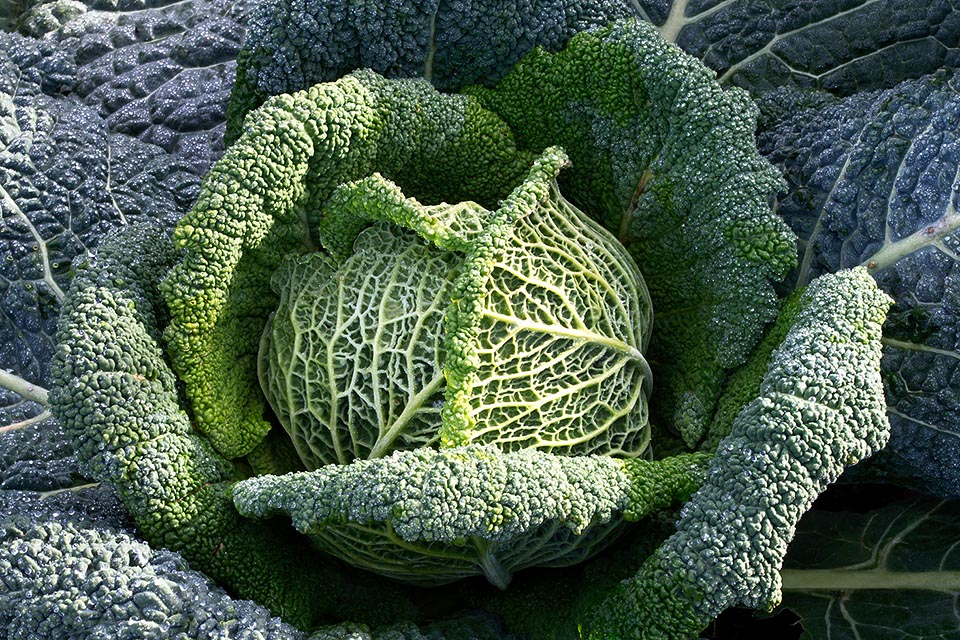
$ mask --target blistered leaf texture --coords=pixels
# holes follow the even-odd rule
[[[84,475],[113,487],[149,543],[182,552],[195,566],[241,597],[253,599],[286,616],[286,621],[306,628],[314,618],[334,612],[361,620],[396,615],[405,602],[388,586],[362,584],[323,563],[282,531],[241,518],[231,504],[229,484],[242,472],[192,429],[189,416],[181,405],[176,380],[163,354],[159,335],[166,316],[156,284],[177,256],[165,234],[156,226],[130,226],[106,239],[89,265],[81,266],[62,311],[52,377],[51,406],[75,445]],[[368,597],[379,599],[383,606],[374,612],[352,606]],[[362,595],[369,586],[374,592]]]
[[[46,95],[71,78],[74,70],[68,56],[49,45],[13,34],[0,34],[0,46],[9,54],[0,61],[0,303],[0,369],[22,382],[47,387],[58,311],[69,282],[72,260],[93,250],[107,230],[149,218],[169,228],[189,206],[198,191],[199,178],[194,167],[161,149],[123,134],[113,133],[96,110],[68,100]],[[39,416],[40,411],[24,412],[24,395],[4,390],[0,417],[5,425]]]
[[[363,71],[292,95],[277,96],[247,118],[244,133],[209,173],[195,207],[180,221],[173,238],[185,254],[162,285],[173,320],[166,332],[168,351],[180,378],[184,381],[197,424],[220,451],[230,458],[248,454],[271,428],[264,416],[265,404],[257,379],[257,354],[264,323],[277,302],[268,280],[283,258],[315,249],[314,229],[325,201],[339,184],[380,172],[426,203],[471,200],[491,206],[521,180],[533,157],[517,150],[508,127],[469,97],[442,95],[423,79],[390,81],[370,71]]]
[[[394,449],[412,449],[437,443],[439,436],[444,383],[439,360],[443,317],[452,285],[451,273],[459,260],[452,252],[433,250],[410,231],[404,234],[383,224],[362,232],[351,256],[338,270],[324,254],[314,253],[285,263],[273,278],[281,300],[266,328],[260,352],[259,376],[270,404],[294,443],[307,468],[314,469],[327,464],[344,464],[356,458],[380,457]]]
[[[223,151],[222,134],[226,105],[250,3],[204,2],[147,3],[136,0],[111,4],[70,0],[5,3],[0,9],[0,19],[34,37],[0,33],[0,48],[5,54],[0,64],[0,166],[2,223],[0,227],[0,300],[0,368],[17,377],[17,381],[46,386],[57,310],[68,282],[71,259],[96,247],[100,237],[115,226],[150,218],[170,227],[195,200],[200,176]],[[14,390],[0,398],[0,425],[20,422],[22,412],[4,416],[8,402],[16,404],[22,400]]]
[[[171,1],[129,0],[108,3],[95,0],[40,0],[22,19],[21,31],[50,43],[71,56],[76,71],[60,91],[97,112],[112,133],[122,133],[154,145],[189,162],[200,174],[223,153],[223,131],[230,91],[235,77],[236,57],[244,37],[247,19],[254,3],[250,1],[202,0]]]
[[[252,478],[236,484],[233,498],[241,513],[251,517],[289,516],[297,530],[308,534],[321,548],[358,566],[411,583],[441,584],[482,572],[494,585],[505,588],[513,572],[528,566],[563,566],[580,562],[610,542],[620,530],[625,512],[634,520],[689,496],[699,485],[709,456],[702,454],[683,455],[663,461],[619,460],[606,456],[559,456],[532,450],[504,453],[493,446],[471,446],[438,450],[426,449],[398,452],[381,459],[327,466],[314,472]]]
[[[827,90],[841,96],[885,87],[960,63],[960,26],[953,3],[948,0],[868,0],[785,3],[768,0],[661,0],[566,2],[485,2],[474,5],[443,0],[398,0],[382,5],[347,8],[343,2],[294,4],[286,0],[271,0],[262,4],[252,17],[249,36],[241,53],[230,126],[236,128],[242,115],[272,94],[300,90],[316,82],[333,80],[357,68],[372,68],[390,77],[427,77],[444,90],[456,90],[467,84],[496,82],[517,60],[537,46],[555,52],[577,32],[606,25],[613,20],[634,16],[655,24],[663,36],[716,71],[720,82],[743,87],[755,95],[786,85]],[[390,21],[385,16],[389,10],[407,16],[405,21]]]
[[[819,274],[858,265],[866,266],[880,285],[896,302],[884,327],[883,372],[893,441],[876,461],[889,477],[941,495],[960,496],[960,249],[960,213],[956,210],[960,191],[960,136],[956,135],[960,114],[960,76],[955,73],[939,73],[883,92],[865,93],[835,102],[813,96],[814,105],[787,113],[760,138],[761,147],[772,160],[783,165],[791,189],[779,199],[779,212],[803,240],[800,268],[787,282],[798,287]],[[809,95],[782,93],[778,100],[798,99],[801,106],[812,103]]]
[[[389,78],[423,77],[443,90],[456,90],[468,84],[496,82],[524,55],[538,46],[553,50],[560,49],[573,34],[588,28],[601,26],[614,19],[634,15],[634,4],[624,0],[550,0],[541,2],[504,0],[471,3],[448,0],[393,0],[359,5],[349,2],[271,0],[261,3],[251,18],[250,30],[239,58],[238,79],[231,108],[231,127],[238,127],[241,116],[271,95],[303,89],[319,82],[332,81],[358,68],[369,68]]]
[[[272,617],[266,608],[249,601],[235,600],[201,573],[191,570],[180,555],[164,550],[156,551],[130,534],[75,521],[33,523],[16,519],[0,520],[0,576],[0,631],[7,640],[78,637],[118,640],[149,637],[204,640],[229,637],[247,640],[301,640],[304,634],[278,618]]]
[[[782,2],[775,0],[638,0],[640,14],[660,27],[663,35],[716,71],[721,82],[745,87],[755,94],[783,85],[823,89],[841,95],[892,86],[903,79],[914,78],[960,62],[960,23],[957,19],[955,3],[945,0],[822,0],[814,2]]]
[[[736,416],[730,436],[721,441],[703,486],[682,509],[677,531],[646,561],[642,571],[613,590],[588,620],[590,638],[686,638],[695,636],[724,609],[739,604],[754,608],[769,608],[780,602],[780,567],[799,520],[820,493],[840,476],[845,467],[872,455],[884,446],[890,436],[879,371],[881,326],[891,301],[862,268],[827,275],[812,282],[802,295],[795,323],[772,357],[757,397]]]
[[[103,519],[72,513],[17,515],[0,519],[0,631],[6,640],[29,640],[80,637],[96,640],[133,640],[145,638],[168,638],[172,640],[219,640],[226,637],[241,640],[512,640],[496,618],[475,611],[419,627],[410,621],[371,628],[357,623],[326,624],[308,633],[296,628],[257,603],[233,597],[190,566],[178,553],[152,548],[129,531]]]
[[[10,490],[27,491],[49,491],[71,486],[81,477],[72,446],[58,421],[44,408],[22,400],[6,408],[6,413],[1,415],[10,421],[0,425],[6,429],[0,432],[0,491]]]

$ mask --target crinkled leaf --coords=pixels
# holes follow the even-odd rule
[[[212,584],[205,575],[191,570],[181,556],[166,550],[155,550],[126,532],[91,525],[79,518],[64,523],[49,521],[33,523],[14,518],[0,521],[0,565],[4,587],[0,594],[0,635],[9,640],[34,640],[41,638],[91,637],[102,638],[163,637],[203,640],[227,637],[250,640],[267,637],[278,640],[301,640],[305,635],[271,614],[265,607],[249,601],[236,601],[222,589]]]
[[[58,309],[70,278],[71,260],[92,250],[106,230],[141,219],[153,219],[170,228],[196,196],[199,180],[193,167],[158,148],[122,134],[114,134],[94,109],[45,94],[72,76],[71,61],[48,44],[11,34],[0,34],[0,43],[11,55],[0,61],[0,297],[0,384],[4,389],[0,411],[0,425],[18,422],[38,415],[38,410],[27,411],[21,400],[43,398],[23,389],[25,384],[47,385]]]
[[[5,4],[3,18],[27,32],[47,36],[42,40],[0,33],[0,208],[4,217],[0,226],[0,400],[0,485],[4,489],[0,513],[43,515],[58,509],[77,518],[85,511],[108,513],[98,501],[90,507],[62,501],[74,491],[41,500],[37,491],[55,491],[83,483],[71,443],[45,407],[52,343],[60,302],[69,282],[71,260],[94,249],[108,230],[136,220],[152,219],[170,228],[196,197],[200,174],[221,152],[219,138],[246,6],[222,3],[217,11],[194,3],[176,3],[170,7],[84,5],[78,2]],[[70,23],[54,33],[46,33],[63,23]]]
[[[756,110],[744,91],[720,88],[709,69],[663,40],[647,22],[624,19],[607,28],[579,34],[560,53],[532,52],[494,89],[475,87],[468,90],[509,124],[521,146],[535,151],[558,144],[569,152],[573,167],[559,178],[564,195],[618,236],[634,257],[649,288],[654,310],[654,326],[649,358],[656,373],[651,407],[660,422],[681,433],[690,447],[698,444],[712,415],[725,371],[742,363],[779,307],[773,286],[795,262],[795,237],[770,208],[770,199],[781,183],[778,173],[757,152],[754,137]]]
[[[568,156],[553,147],[535,161],[527,176],[493,212],[471,202],[424,206],[378,175],[339,187],[324,206],[322,241],[353,248],[338,266],[327,254],[314,253],[284,263],[272,279],[281,300],[260,341],[259,377],[266,396],[308,469],[434,444],[496,443],[505,452],[531,447],[569,455],[592,453],[632,457],[650,453],[647,408],[651,371],[643,355],[648,341],[652,312],[646,286],[632,259],[615,238],[561,196],[554,180]],[[348,232],[357,221],[387,220],[358,234]]]
[[[45,409],[27,401],[22,401],[6,407],[5,415],[0,416],[12,420],[8,423],[0,423],[0,490],[46,491],[70,486],[81,477],[72,446],[57,420]]]
[[[960,16],[953,3],[943,0],[825,0],[798,2],[771,0],[637,0],[642,16],[659,26],[665,37],[718,72],[719,81],[741,86],[756,94],[777,86],[790,85],[823,89],[841,95],[889,87],[904,79],[916,77],[960,62]]]
[[[687,454],[660,461],[620,460],[604,455],[564,456],[528,449],[504,454],[495,445],[435,449],[427,448],[397,452],[385,458],[356,461],[348,465],[328,465],[311,472],[251,478],[236,484],[232,495],[239,511],[249,517],[289,516],[297,530],[308,534],[320,548],[353,564],[411,583],[440,584],[483,572],[491,583],[505,589],[513,571],[530,566],[564,566],[582,561],[611,542],[622,529],[624,518],[635,520],[689,497],[701,482],[709,456],[701,453]]]
[[[223,152],[222,136],[228,98],[235,74],[236,57],[245,33],[247,17],[254,3],[250,0],[191,0],[155,3],[144,0],[123,0],[111,4],[94,0],[49,0],[34,6],[24,19],[23,32],[51,42],[75,59],[76,74],[62,90],[100,114],[110,132],[136,137],[190,162],[197,171],[204,172]]]
[[[135,537],[133,532],[92,511],[88,515],[70,507],[70,512],[15,512],[0,520],[0,563],[2,586],[0,593],[0,635],[7,640],[32,640],[77,637],[113,640],[121,638],[174,637],[183,640],[219,640],[227,637],[242,640],[408,640],[511,640],[496,617],[480,612],[468,612],[420,627],[410,621],[379,627],[348,623],[321,626],[308,635],[253,601],[237,599],[190,566],[178,553],[152,547]],[[0,498],[0,508],[7,505]]]
[[[890,302],[862,268],[819,277],[803,292],[798,303],[802,307],[780,346],[774,351],[757,396],[736,416],[730,435],[721,441],[703,486],[683,508],[675,534],[656,550],[636,576],[621,583],[587,619],[590,637],[599,640],[647,637],[679,639],[693,637],[726,608],[739,604],[754,608],[769,607],[780,600],[780,578],[778,573],[799,519],[825,487],[837,479],[845,467],[879,451],[890,437],[879,373],[881,325]]]
[[[83,473],[114,488],[149,543],[179,551],[200,569],[239,596],[253,599],[285,615],[288,622],[304,627],[322,615],[339,615],[366,620],[391,619],[409,606],[392,585],[372,584],[329,565],[296,540],[291,540],[288,530],[242,519],[230,502],[230,484],[244,475],[244,468],[221,457],[200,434],[194,431],[159,340],[166,314],[156,285],[178,255],[164,231],[155,225],[145,224],[126,227],[106,237],[92,260],[80,265],[61,313],[52,374],[51,407],[74,443]],[[364,603],[376,598],[382,605],[372,612]]]
[[[800,614],[805,632],[803,637],[812,640],[946,640],[955,638],[960,620],[956,606],[960,591],[960,555],[955,542],[960,538],[960,502],[917,497],[863,513],[813,510],[802,519],[786,559],[783,575],[784,606]]]
[[[550,0],[543,2],[490,1],[470,3],[441,0],[392,0],[388,2],[358,4],[341,0],[310,0],[298,3],[287,0],[269,0],[261,4],[251,18],[250,29],[240,61],[229,126],[238,134],[241,116],[271,95],[303,89],[319,82],[330,82],[358,68],[370,68],[387,77],[424,77],[443,90],[454,90],[469,84],[497,81],[525,54],[538,45],[556,51],[576,32],[636,13],[633,4],[625,0]]]
[[[367,70],[290,95],[277,96],[250,115],[243,135],[210,171],[196,205],[178,224],[174,237],[184,256],[161,285],[173,318],[166,332],[168,352],[188,394],[197,425],[223,454],[231,458],[248,454],[270,429],[257,379],[256,360],[263,327],[276,302],[268,281],[282,259],[312,249],[308,229],[320,216],[324,202],[339,184],[381,172],[424,203],[471,200],[490,206],[518,184],[533,157],[516,149],[511,132],[498,118],[465,96],[440,94],[426,81],[409,79],[391,81]]]
[[[232,127],[238,128],[240,116],[270,95],[298,90],[317,82],[333,80],[356,68],[369,67],[391,77],[425,76],[444,89],[456,89],[470,83],[497,81],[521,56],[537,46],[556,51],[574,34],[626,16],[637,16],[658,26],[663,36],[716,71],[721,82],[741,86],[756,94],[784,85],[820,88],[842,95],[886,87],[960,62],[960,20],[957,9],[945,0],[835,0],[795,3],[762,0],[596,0],[574,3],[564,0],[537,3],[489,2],[468,4],[434,0],[400,0],[348,10],[343,1],[294,5],[288,0],[268,0],[255,12],[240,63]],[[403,22],[385,19],[385,10],[405,15]]]
[[[892,442],[876,461],[889,477],[950,497],[960,495],[960,213],[956,212],[960,188],[960,74],[944,72],[903,83],[892,90],[863,94],[790,113],[760,137],[761,148],[785,170],[790,190],[779,199],[779,212],[803,240],[800,270],[787,281],[799,286],[821,273],[859,265],[867,266],[882,288],[896,300],[884,328],[884,358],[882,364],[892,430]],[[775,99],[809,101],[811,96],[780,93]]]
[[[27,15],[30,9],[37,4],[37,0],[0,0],[0,31],[11,32],[18,31],[23,25]]]

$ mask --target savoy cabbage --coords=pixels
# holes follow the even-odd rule
[[[512,632],[552,637],[589,632],[601,637],[692,635],[729,605],[769,606],[775,602],[780,563],[797,520],[838,469],[879,447],[889,418],[892,442],[850,478],[893,481],[951,499],[957,495],[960,346],[957,341],[956,86],[952,72],[960,42],[960,13],[949,2],[809,2],[786,6],[771,2],[552,2],[478,8],[460,2],[392,2],[382,7],[336,2],[311,2],[116,4],[58,1],[0,5],[5,32],[0,35],[0,172],[3,321],[0,325],[0,515],[5,539],[0,617],[10,637],[62,637],[81,630],[98,638],[144,634],[159,619],[158,633],[217,638],[225,615],[241,618],[250,637],[302,637],[303,616],[274,606],[285,622],[230,599],[160,546],[183,551],[191,565],[220,580],[239,562],[253,591],[224,580],[232,594],[274,603],[278,585],[256,567],[284,566],[295,587],[317,595],[307,617],[320,624],[316,637],[505,637]],[[153,250],[128,255],[172,256],[158,232],[134,224],[149,219],[169,231],[196,202],[202,177],[242,129],[243,114],[269,96],[336,79],[360,66],[394,77],[421,76],[450,92],[478,82],[465,92],[506,122],[526,163],[549,144],[565,146],[574,164],[560,174],[560,192],[612,231],[635,258],[653,297],[651,414],[655,455],[668,456],[686,446],[661,429],[668,425],[691,445],[718,452],[702,490],[679,519],[679,531],[650,556],[669,530],[640,543],[634,533],[590,562],[546,576],[547,589],[522,573],[502,596],[468,585],[459,607],[424,607],[432,592],[387,587],[319,557],[305,576],[302,565],[314,551],[257,522],[209,516],[179,530],[166,515],[146,524],[141,518],[170,500],[171,494],[149,497],[143,487],[169,492],[178,476],[196,501],[175,502],[197,515],[230,513],[230,495],[188,488],[212,473],[231,482],[261,464],[291,463],[287,451],[272,441],[264,456],[229,465],[192,435],[185,441],[210,453],[194,470],[132,454],[142,477],[97,475],[99,446],[51,416],[48,390],[57,317],[75,272],[94,271],[74,284],[77,292],[92,283],[124,303],[157,310],[133,352],[158,337],[168,311],[135,282],[170,267],[147,261],[145,273],[117,275],[109,267],[110,228],[131,227]],[[592,85],[582,65],[567,71],[540,52],[515,65],[534,45],[558,52],[574,34],[636,15],[716,71],[726,98],[706,109],[748,141],[753,131],[749,102],[729,86],[744,87],[761,106],[759,149],[786,178],[786,185],[748,154],[727,158],[735,187],[683,195],[676,186],[696,184],[697,170],[725,176],[723,167],[693,156],[675,164],[656,142],[656,123],[617,108],[625,99]],[[790,418],[764,398],[772,390],[802,397],[818,386],[803,373],[801,390],[790,381],[810,357],[799,344],[841,321],[848,288],[868,286],[861,264],[895,301],[884,326],[880,368],[888,407],[863,399],[861,419],[826,439],[773,436]],[[834,558],[810,557],[808,540],[833,529],[814,511],[804,520],[783,581],[784,601],[802,614],[810,637],[869,637],[923,627],[923,637],[937,637],[952,619],[934,606],[912,608],[911,618],[853,613],[840,625],[817,626],[837,590],[852,588],[829,569]],[[775,212],[799,237],[799,263],[778,286],[784,308],[701,231],[717,211],[766,209],[775,193]],[[69,572],[49,562],[42,569],[65,580],[45,592],[46,613],[15,617],[34,583],[14,583],[13,567],[35,555],[133,559],[112,577],[116,601],[81,594],[100,578],[72,583]],[[715,238],[756,254],[776,282],[793,264],[758,232],[719,226]],[[953,512],[950,502],[920,510],[908,505],[875,512],[885,521],[913,523],[939,518],[948,532]],[[940,561],[904,560],[895,570],[940,571],[949,589],[949,552],[927,537],[915,539]],[[731,509],[729,486],[770,466],[794,470],[774,484],[738,487],[738,509]],[[780,416],[766,432],[736,414],[756,397],[763,416]],[[688,131],[692,145],[731,143],[717,125]],[[875,346],[877,313],[886,303],[863,299],[870,320],[854,323]],[[675,210],[679,217],[630,226],[621,213]],[[687,100],[671,95],[669,116],[683,118],[700,100],[699,88]],[[675,580],[702,605],[695,611],[663,594]],[[854,533],[830,533],[826,539],[858,569],[867,565],[840,543]],[[200,625],[169,614],[182,606],[179,593],[189,593]],[[671,58],[661,80],[686,85],[678,69],[696,70]],[[817,368],[832,389],[858,373]],[[63,603],[83,603],[89,612],[81,618],[64,617]],[[827,360],[874,361],[880,354],[873,349]],[[168,372],[167,408],[184,403]],[[901,598],[910,581],[889,580],[883,588]],[[510,188],[528,165],[499,176]],[[893,549],[903,536],[880,538],[875,548]],[[340,478],[326,489],[336,502],[344,493]],[[478,607],[500,618],[461,616]],[[666,269],[652,268],[651,256],[666,255]],[[927,582],[916,595],[937,603]],[[236,372],[255,382],[256,371],[245,365]],[[210,360],[233,367],[235,353]],[[106,237],[104,258],[88,259]],[[841,270],[847,285],[823,276]],[[249,535],[228,535],[238,521]],[[808,344],[840,344],[833,335]],[[345,621],[387,626],[372,631]],[[548,595],[566,583],[564,600]],[[550,100],[563,107],[551,121]],[[689,272],[713,276],[689,283]],[[505,190],[483,204],[493,209]],[[388,175],[405,189],[405,176]]]

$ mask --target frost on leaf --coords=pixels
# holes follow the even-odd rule
[[[802,239],[800,268],[788,279],[789,286],[801,286],[819,274],[858,265],[866,267],[881,286],[896,302],[884,327],[884,356],[882,364],[892,435],[891,445],[879,455],[874,466],[886,476],[941,495],[960,496],[960,337],[960,151],[957,124],[960,120],[959,74],[943,72],[915,81],[907,81],[888,91],[862,94],[790,113],[760,136],[761,149],[783,166],[791,188],[779,201],[779,212]],[[786,92],[777,98],[786,101],[791,95]]]

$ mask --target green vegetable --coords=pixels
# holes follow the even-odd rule
[[[551,148],[540,157],[522,183],[492,213],[471,202],[424,207],[378,175],[339,187],[324,205],[320,238],[331,254],[317,253],[283,263],[273,279],[281,299],[260,343],[260,379],[267,397],[307,468],[321,471],[303,476],[263,477],[238,485],[234,499],[243,515],[264,517],[284,511],[327,552],[392,577],[428,584],[448,581],[482,571],[491,582],[505,589],[514,570],[537,564],[564,565],[600,550],[629,509],[638,518],[652,509],[649,496],[631,489],[631,475],[652,474],[645,488],[666,494],[655,506],[686,498],[696,485],[695,463],[624,467],[607,456],[632,457],[650,453],[646,405],[651,371],[642,354],[651,319],[649,299],[637,268],[616,240],[561,197],[554,181],[567,156]],[[380,458],[395,450],[438,446],[417,456],[391,456],[373,464],[341,466],[355,459]],[[509,455],[534,449],[573,457]],[[358,232],[368,220],[393,221]],[[685,479],[674,492],[671,475]]]
[[[264,518],[280,514],[289,515],[298,530],[309,535],[319,547],[358,566],[413,584],[441,584],[482,572],[492,584],[506,589],[514,571],[530,566],[563,566],[584,560],[617,537],[624,519],[636,520],[675,501],[685,501],[701,482],[707,454],[680,455],[663,461],[619,460],[605,456],[566,457],[526,450],[504,454],[492,445],[398,452],[386,458],[356,462],[345,467],[330,465],[314,472],[252,478],[236,485],[233,498],[242,515]]]
[[[188,413],[180,407],[176,380],[163,355],[158,335],[164,320],[157,282],[177,255],[160,229],[135,225],[105,239],[94,261],[79,268],[62,314],[50,402],[77,448],[84,475],[113,485],[144,536],[154,544],[182,552],[194,565],[234,592],[259,601],[298,626],[357,605],[356,596],[380,599],[386,617],[406,611],[406,602],[388,587],[374,586],[371,594],[319,558],[304,564],[313,554],[282,531],[240,517],[231,505],[230,485],[243,476],[240,470],[216,452],[191,426]]]
[[[244,113],[267,92],[296,91],[366,66],[391,77],[418,76],[449,92],[474,81],[491,88],[537,45],[556,52],[578,31],[602,27],[612,18],[635,14],[714,71],[720,86],[745,88],[761,103],[760,152],[785,172],[789,191],[777,195],[773,209],[800,236],[801,266],[776,288],[780,296],[824,274],[863,264],[896,303],[885,322],[882,370],[893,437],[885,450],[846,478],[894,481],[947,497],[958,495],[958,301],[956,201],[958,93],[953,61],[960,36],[960,8],[924,0],[851,3],[822,0],[807,3],[551,0],[534,3],[268,1],[227,3],[191,0],[155,6],[87,0],[0,0],[0,22],[17,33],[0,33],[0,364],[0,555],[27,570],[0,570],[0,637],[44,638],[76,633],[114,638],[151,632],[217,638],[220,626],[247,637],[304,637],[231,600],[203,591],[205,578],[168,553],[146,546],[112,487],[166,465],[148,446],[123,455],[129,474],[97,484],[87,458],[115,447],[109,436],[73,450],[83,439],[52,415],[48,393],[58,314],[74,275],[101,269],[91,257],[111,229],[151,218],[169,230],[196,199],[200,177],[223,152],[224,108],[239,65],[228,128],[239,135]],[[669,218],[646,236],[668,240],[651,255],[615,221],[628,206],[597,207],[615,191],[606,180],[624,166],[623,194],[658,197],[646,224],[658,219],[687,181],[631,168],[652,136],[631,134],[630,119],[593,101],[614,83],[591,84],[590,69],[582,66],[557,87],[538,66],[524,96],[488,104],[513,119],[516,103],[529,103],[529,123],[509,124],[529,155],[486,208],[495,209],[542,149],[561,143],[575,162],[560,175],[562,196],[606,224],[640,261],[655,302],[652,347],[644,352],[654,371],[651,436],[658,458],[683,449],[665,433],[669,422],[707,452],[731,429],[738,412],[758,394],[770,356],[793,326],[797,293],[781,301],[785,311],[744,363],[718,369],[707,344],[731,352],[754,340],[762,328],[748,304],[743,314],[717,313],[717,283],[735,286],[729,300],[765,300],[760,316],[772,317],[775,309],[743,273],[716,267],[713,239],[700,222],[729,210],[710,187],[688,201],[705,203],[706,217]],[[876,509],[902,490],[881,486],[866,492],[846,488],[825,498],[824,508],[853,503],[864,515],[841,515],[848,529],[832,535],[824,518],[808,523],[810,543],[792,544],[793,564],[817,561],[801,586],[818,589],[801,609],[806,635],[902,634],[941,638],[953,634],[948,534],[958,512],[950,502]],[[523,571],[497,598],[476,600],[505,619],[512,631],[546,638],[577,637],[583,610],[636,568],[661,539],[645,522],[631,531],[627,562],[610,550],[572,568]],[[345,617],[360,620],[391,599],[350,595],[328,610],[316,638],[500,637],[505,631],[484,615],[476,626],[458,624],[465,603],[451,601],[472,582],[441,590],[406,589],[427,619],[455,614],[450,626],[330,624]],[[298,469],[299,459],[269,408],[264,415],[273,428],[251,452],[226,464],[239,479],[257,470]],[[698,260],[675,271],[691,277],[687,306],[669,308],[669,277],[653,267],[666,245]],[[737,145],[747,155],[696,149],[706,130],[694,122],[683,126],[698,131],[678,148],[697,150],[693,168],[733,157],[728,167],[751,166],[752,145]],[[663,329],[675,313],[705,319],[678,348]],[[845,540],[852,550],[878,554],[882,571],[846,570]],[[524,137],[548,119],[564,139]],[[431,207],[438,204],[393,174],[407,196]],[[123,529],[119,538],[90,531],[89,519]],[[732,202],[750,190],[746,181],[723,182]],[[760,220],[771,194],[760,187],[751,219]],[[751,107],[724,117],[752,131]],[[730,636],[725,615],[709,628],[714,637]],[[716,323],[733,323],[720,340],[705,339]],[[217,532],[204,533],[166,536],[176,545]],[[534,596],[524,593],[530,574],[543,578]],[[192,415],[180,383],[173,404]],[[580,141],[568,132],[584,121],[593,124]],[[162,329],[168,315],[162,301],[152,312]],[[882,581],[886,590],[861,590],[859,582]],[[412,442],[403,456],[433,454]],[[560,119],[547,115],[547,104],[567,109]],[[316,251],[320,236],[311,232],[305,251]],[[870,531],[879,524],[883,541],[872,545]],[[140,501],[162,513],[164,500]],[[665,66],[691,71],[675,58]],[[694,97],[704,88],[688,78]],[[593,184],[571,177],[596,174]],[[928,590],[907,592],[908,582]]]
[[[492,213],[472,203],[424,207],[378,176],[338,188],[324,206],[321,241],[335,257],[344,256],[338,269],[322,252],[286,263],[273,276],[281,300],[260,345],[260,379],[270,403],[309,469],[367,457],[378,458],[397,448],[491,443],[506,451],[531,448],[567,454],[597,453],[633,457],[646,453],[649,445],[646,399],[650,389],[650,368],[642,354],[648,340],[652,311],[644,283],[634,263],[615,239],[561,197],[554,181],[567,156],[548,149],[521,184]],[[422,238],[398,232],[396,224],[374,225],[360,234],[350,233],[358,224],[376,218],[417,230]]]
[[[196,205],[179,223],[173,240],[186,254],[161,285],[173,319],[165,332],[169,355],[185,385],[197,426],[229,459],[247,455],[258,446],[270,428],[256,372],[258,346],[266,317],[277,305],[268,283],[283,257],[305,252],[314,243],[309,234],[325,201],[339,184],[381,171],[427,202],[470,199],[489,204],[506,195],[527,169],[532,156],[517,152],[508,128],[473,100],[459,96],[444,97],[422,81],[389,82],[370,72],[357,72],[335,83],[319,85],[295,96],[278,96],[247,119],[244,136],[211,171]],[[473,171],[474,166],[498,167],[495,173]]]
[[[0,567],[4,589],[0,594],[0,630],[6,640],[35,640],[39,638],[87,637],[114,640],[153,637],[199,640],[219,640],[225,637],[253,640],[511,640],[494,617],[477,612],[419,627],[410,621],[374,627],[350,623],[324,625],[307,635],[252,601],[232,598],[203,574],[191,569],[180,555],[166,550],[155,550],[129,532],[117,531],[110,527],[78,520],[32,522],[26,517],[12,517],[0,521]]]
[[[876,449],[886,436],[877,364],[885,300],[864,274],[836,276],[812,284],[808,312],[784,314],[771,335],[785,335],[755,399],[749,390],[723,403],[724,377],[746,360],[780,306],[772,287],[794,262],[794,238],[767,204],[780,179],[753,146],[754,109],[741,91],[721,91],[706,72],[639,22],[625,22],[575,37],[563,53],[531,53],[494,89],[471,89],[471,95],[442,95],[423,80],[387,80],[368,70],[272,100],[246,117],[240,138],[206,177],[197,204],[175,230],[173,249],[159,238],[122,237],[76,279],[62,319],[51,403],[76,445],[86,474],[113,485],[149,541],[176,549],[239,596],[258,600],[302,627],[344,617],[363,624],[417,617],[405,590],[312,556],[301,539],[273,516],[285,512],[317,545],[351,563],[417,584],[437,584],[480,571],[501,587],[519,567],[579,562],[650,511],[690,498],[677,533],[656,552],[638,575],[597,603],[596,594],[580,602],[579,626],[598,637],[635,637],[667,624],[671,633],[691,635],[727,605],[768,603],[795,519],[845,466]],[[653,377],[652,412],[694,446],[702,441],[716,408],[743,404],[703,490],[693,495],[710,452],[646,459],[676,444],[651,442],[646,403]],[[823,411],[781,402],[775,391],[802,393],[822,372],[839,391]],[[769,439],[792,429],[817,445],[767,446]],[[730,535],[712,536],[718,513],[739,513]],[[554,145],[567,146],[574,167],[557,176],[568,155]],[[609,236],[577,208],[614,230]],[[738,455],[757,443],[758,457]],[[730,588],[708,591],[719,579]]]

